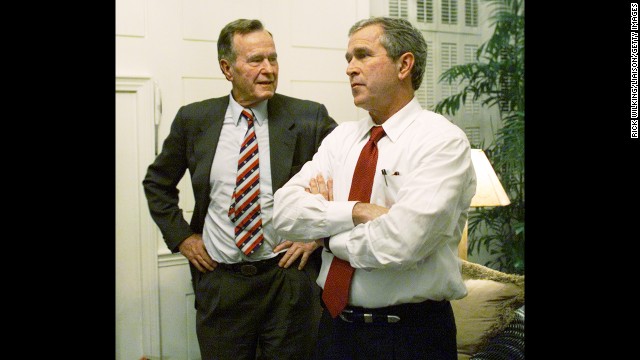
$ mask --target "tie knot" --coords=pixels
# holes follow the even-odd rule
[[[370,140],[376,143],[385,135],[385,132],[382,126],[375,126],[371,128]]]
[[[245,117],[249,124],[251,124],[254,118],[252,113],[251,111],[247,109],[243,109],[241,115]]]

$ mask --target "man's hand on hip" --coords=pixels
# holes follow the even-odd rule
[[[180,253],[186,257],[200,272],[205,272],[214,270],[218,264],[210,258],[204,244],[201,234],[193,234],[180,243],[179,247]]]
[[[274,252],[278,252],[284,249],[288,249],[284,256],[279,262],[279,267],[288,268],[297,258],[301,258],[298,268],[300,271],[304,268],[311,253],[319,247],[323,246],[323,239],[318,239],[312,242],[294,242],[287,240],[281,243],[274,248]],[[333,181],[330,177],[326,182],[321,174],[318,174],[316,178],[310,179],[309,188],[306,188],[305,191],[312,194],[321,194],[326,200],[331,201],[333,200]]]
[[[288,250],[280,260],[278,264],[280,267],[287,268],[294,263],[296,259],[300,258],[300,263],[297,270],[302,270],[306,264],[311,253],[319,247],[318,240],[311,242],[293,242],[289,240],[286,240],[279,244],[274,248],[274,252],[278,252],[288,247]]]

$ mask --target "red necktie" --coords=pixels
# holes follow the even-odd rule
[[[370,139],[365,145],[360,154],[353,176],[352,182],[348,199],[367,203],[369,202],[377,163],[378,151],[376,143],[385,135],[384,129],[380,126],[375,126],[371,128]],[[322,294],[322,298],[332,317],[335,318],[347,305],[351,279],[355,269],[350,266],[349,262],[338,258],[334,257],[329,269]]]
[[[229,211],[229,217],[235,225],[235,238],[236,244],[245,255],[250,255],[261,245],[264,238],[262,228],[260,201],[260,185],[258,144],[255,132],[253,114],[246,109],[242,111],[242,116],[246,118],[248,125],[248,129],[241,147],[237,175],[236,186],[233,194]]]

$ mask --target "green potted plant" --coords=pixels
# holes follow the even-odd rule
[[[454,66],[441,74],[439,82],[451,84],[455,82],[463,84],[461,91],[438,102],[435,108],[435,112],[454,115],[471,95],[474,101],[481,100],[483,106],[497,107],[502,125],[497,131],[494,142],[484,149],[511,201],[511,205],[491,208],[478,208],[470,212],[469,223],[469,255],[483,248],[493,257],[485,265],[509,273],[524,274],[524,243],[525,237],[524,214],[524,126],[525,112],[524,89],[524,0],[486,0],[491,10],[490,20],[495,27],[491,38],[478,49],[475,62]]]

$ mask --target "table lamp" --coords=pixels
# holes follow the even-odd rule
[[[479,149],[471,149],[471,159],[476,173],[477,183],[476,192],[471,201],[470,207],[502,206],[509,205],[510,201],[495,172],[483,150]],[[467,252],[468,222],[467,222],[463,231],[462,238],[458,248],[459,257],[464,260],[467,260]]]

